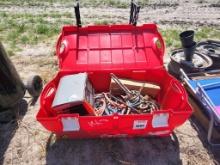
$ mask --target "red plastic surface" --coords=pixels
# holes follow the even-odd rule
[[[59,60],[60,70],[75,70],[79,71],[104,70],[109,69],[113,70],[130,69],[145,69],[161,67],[163,64],[164,47],[164,43],[161,36],[158,32],[155,24],[142,25],[144,26],[137,27],[130,25],[123,25],[101,26],[91,26],[80,28],[69,26],[64,27],[61,35],[57,43],[57,53]],[[66,45],[64,51],[60,53],[60,45],[62,44]],[[160,41],[160,48],[157,48],[155,42]]]
[[[81,28],[71,26],[64,27],[57,44],[57,53],[59,60],[60,70],[54,79],[45,86],[40,98],[40,109],[37,115],[37,120],[47,129],[61,136],[65,135],[72,138],[81,138],[131,136],[139,136],[156,135],[163,136],[168,135],[172,132],[174,128],[182,124],[188,119],[192,112],[192,110],[188,102],[187,95],[182,85],[175,79],[167,73],[162,64],[164,52],[164,43],[160,35],[157,30],[156,25],[151,24],[138,27],[128,25],[118,26],[97,26]],[[110,82],[110,73],[115,73],[118,77],[148,82],[159,85],[160,89],[159,93],[156,98],[160,105],[160,110],[154,112],[149,114],[129,115],[118,115],[95,117],[97,116],[79,116],[79,114],[56,114],[51,107],[60,78],[65,75],[78,73],[80,72],[87,72],[89,75],[89,79],[97,92],[109,91]],[[65,118],[77,119],[79,123],[79,130],[71,131],[65,131],[62,121]],[[164,124],[164,121],[156,120],[157,117],[163,115],[167,116],[167,124]],[[140,128],[136,127],[138,122],[146,124]],[[59,49],[63,42],[65,46],[64,52]],[[159,40],[160,44],[156,46],[155,40]]]

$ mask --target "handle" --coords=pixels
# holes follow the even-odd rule
[[[81,23],[80,11],[79,6],[79,0],[76,0],[76,5],[74,7],[75,15],[76,19],[76,23],[78,27],[81,27],[82,26]]]
[[[47,84],[44,88],[41,94],[40,99],[41,106],[45,106],[45,104],[50,98],[51,100],[53,96],[54,97],[56,89],[54,84],[51,82]]]
[[[172,87],[177,93],[177,94],[181,95],[181,98],[182,100],[179,106],[181,109],[187,102],[187,96],[186,92],[183,87],[179,82],[174,80],[174,81],[171,82]]]

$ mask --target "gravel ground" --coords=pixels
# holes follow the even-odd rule
[[[199,129],[199,131],[193,126],[195,122],[192,118],[180,127],[176,129],[172,136],[164,138],[159,138],[151,137],[126,139],[128,138],[108,139],[95,139],[79,140],[57,139],[47,131],[37,122],[35,117],[39,107],[38,101],[34,106],[30,106],[30,99],[27,95],[18,108],[20,113],[17,116],[17,120],[7,124],[0,125],[0,164],[52,164],[125,164],[160,164],[199,164],[203,165],[212,164],[220,164],[220,151],[211,149],[206,142],[206,134],[203,130]],[[220,14],[219,5],[212,5],[218,1],[202,1],[201,4],[198,0],[190,1],[176,1],[172,4],[159,1],[153,1],[149,6],[142,9],[139,23],[151,22],[155,22],[164,27],[180,25],[187,26],[201,26],[205,25],[220,28]],[[23,79],[27,79],[28,76],[38,72],[46,81],[50,80],[57,71],[56,58],[52,56],[55,43],[55,38],[51,43],[25,47],[23,51],[18,52],[12,59],[18,71]],[[82,8],[82,14],[85,22],[89,23],[92,18],[117,19],[117,22],[126,22],[128,15],[128,9],[103,8],[93,8]],[[33,7],[8,5],[0,6],[0,11],[15,12],[25,12],[38,13],[45,10],[48,12],[53,11],[62,12],[73,11],[72,6],[67,6],[58,4],[51,7],[43,8],[36,6]]]
[[[220,2],[217,0],[191,0],[193,1],[185,0],[170,0],[162,1],[158,0],[150,1],[148,6],[142,8],[140,14],[139,19],[139,23],[155,22],[162,26],[184,25],[191,26],[200,26],[205,25],[210,26],[210,25],[219,27],[220,23]],[[103,7],[99,7],[95,8],[91,7],[83,7],[82,5],[81,11],[82,19],[85,24],[89,24],[92,19],[104,19],[111,20],[111,22],[122,23],[127,23],[126,21],[129,17],[129,8],[125,9],[121,8]],[[4,5],[0,6],[0,10],[3,11],[13,13],[32,13],[38,14],[44,12],[57,12],[59,13],[74,12],[73,5],[59,4],[53,4],[53,6],[19,6],[11,4],[9,5]]]
[[[36,121],[35,116],[39,107],[38,104],[34,106],[28,106],[28,110],[23,118],[16,122],[12,122],[1,127],[0,131],[1,135],[1,153],[2,157],[0,162],[4,164],[46,164],[50,165],[59,164],[119,164],[155,164],[159,165],[168,164],[193,164],[191,165],[197,164],[204,165],[219,164],[219,159],[218,155],[219,151],[215,151],[211,150],[204,140],[205,136],[205,132],[197,132],[192,125],[192,121],[188,121],[180,127],[176,129],[173,135],[169,137],[159,138],[155,137],[137,138],[98,139],[88,139],[80,140],[60,139],[56,140],[54,135],[53,135],[48,132]],[[27,106],[27,102],[23,102],[22,110]]]

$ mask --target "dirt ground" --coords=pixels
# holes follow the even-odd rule
[[[149,5],[142,8],[139,16],[139,23],[155,22],[162,26],[184,25],[193,27],[198,26],[204,25],[211,26],[219,26],[220,22],[219,15],[220,15],[219,4],[220,4],[219,0],[163,0],[165,1],[159,0],[149,0]],[[122,23],[127,23],[129,16],[129,8],[124,8],[102,7],[81,7],[82,21],[86,24],[91,23],[93,19],[106,19],[111,22]],[[52,6],[40,7],[42,6],[19,6],[11,4],[9,5],[0,6],[1,11],[4,11],[12,13],[32,13],[51,12],[56,12],[60,13],[73,12],[73,5],[56,3]]]
[[[0,124],[0,164],[32,164],[37,165],[46,164],[50,165],[59,164],[106,164],[133,164],[137,165],[142,164],[155,164],[159,165],[168,164],[197,164],[205,165],[220,164],[220,150],[213,149],[207,144],[206,137],[206,132],[203,131],[197,123],[195,127],[195,120],[191,119],[175,130],[173,136],[162,138],[153,137],[139,138],[92,139],[80,140],[56,139],[54,135],[47,131],[37,122],[35,117],[39,108],[38,100],[35,105],[31,105],[31,98],[27,95],[19,104],[17,119],[7,124]],[[190,1],[184,0],[180,1],[176,0],[172,1],[174,3],[164,3],[168,1],[154,1],[147,7],[143,8],[139,23],[151,22],[155,22],[164,27],[186,25],[192,27],[205,25],[220,28],[220,10],[219,1],[209,0],[211,1]],[[56,38],[51,41],[33,46],[27,46],[11,58],[17,70],[23,79],[26,80],[28,76],[36,73],[41,75],[45,82],[49,81],[55,74],[57,70],[57,63],[56,59],[53,55]],[[82,8],[82,14],[85,19],[84,21],[89,23],[90,19],[96,17],[102,17],[119,20],[116,22],[126,22],[129,14],[129,9],[118,9],[110,8]],[[10,12],[41,12],[42,10],[63,12],[73,10],[72,6],[66,6],[59,4],[55,6],[44,9],[36,6],[32,8],[11,5],[0,7],[0,10]],[[165,62],[168,59],[166,55]]]

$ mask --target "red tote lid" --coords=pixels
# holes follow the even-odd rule
[[[165,46],[164,47],[164,42],[155,24],[145,24],[141,26],[125,25],[95,26],[82,27],[70,26],[64,26],[61,34],[58,40],[57,44],[56,53],[59,59],[59,64],[60,70],[83,71],[112,70],[140,70],[155,69],[163,67],[163,58]]]

